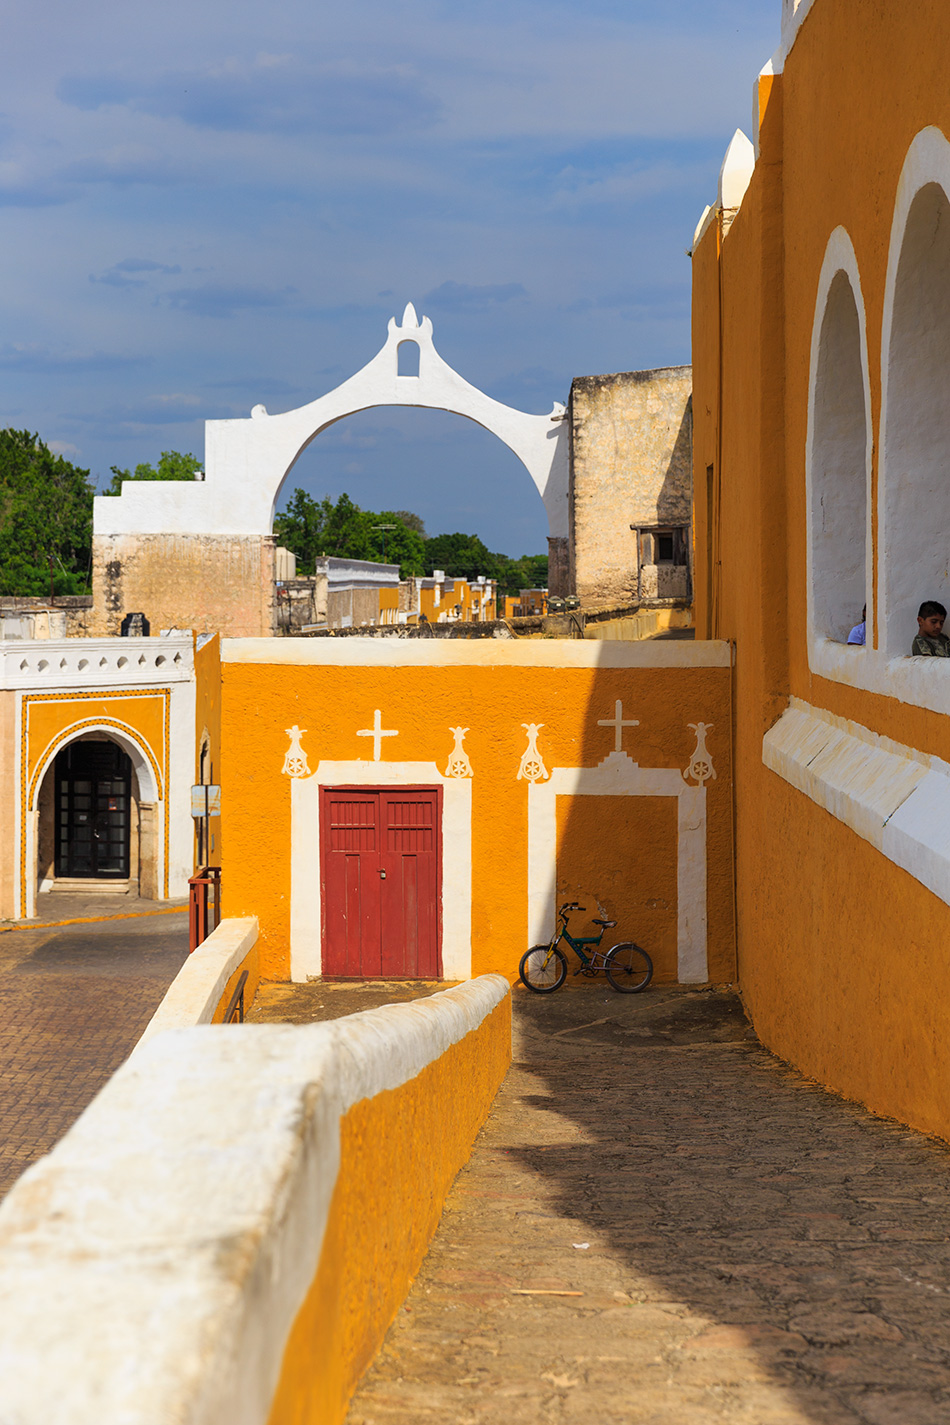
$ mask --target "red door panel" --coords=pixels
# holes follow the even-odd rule
[[[323,809],[324,885],[324,974],[352,978],[380,976],[378,838],[378,798],[376,794],[363,795],[325,792]]]
[[[326,789],[321,802],[322,846],[324,973],[329,977],[438,978],[441,974],[440,937],[441,850],[440,846],[440,789],[402,788],[398,790]]]
[[[438,791],[381,792],[381,868],[386,872],[382,883],[383,973],[414,978],[435,978],[439,976],[439,918]]]

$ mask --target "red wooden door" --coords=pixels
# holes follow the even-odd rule
[[[439,788],[359,789],[324,789],[322,798],[323,962],[325,975],[358,978],[438,978],[441,974],[440,939],[440,792]]]

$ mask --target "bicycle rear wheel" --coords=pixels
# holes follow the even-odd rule
[[[522,957],[519,968],[519,975],[526,988],[536,993],[550,993],[559,988],[566,978],[567,970],[567,961],[565,955],[558,948],[547,945],[539,945],[532,948]]]
[[[613,947],[607,954],[604,967],[607,978],[614,989],[623,993],[636,993],[646,988],[652,978],[653,970],[652,961],[647,953],[633,942],[622,942]]]

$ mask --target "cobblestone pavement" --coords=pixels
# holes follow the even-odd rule
[[[0,934],[0,1194],[5,1193],[28,1164],[50,1150],[129,1053],[187,955],[188,938],[187,912],[173,915],[45,929],[13,930]]]
[[[469,1162],[457,1179],[423,1268],[351,1406],[347,1425],[587,1422],[634,1425],[840,1425],[936,1425],[950,1420],[950,1149],[818,1090],[759,1047],[730,995],[658,989],[627,1000],[597,985],[540,999],[516,989],[516,1060]]]

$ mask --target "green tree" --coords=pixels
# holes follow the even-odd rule
[[[492,554],[477,536],[457,533],[437,535],[427,540],[425,546],[425,572],[431,575],[434,569],[442,569],[448,577],[470,580],[480,575],[497,579],[499,571],[499,556]]]
[[[73,594],[87,591],[91,556],[93,487],[87,470],[78,469],[62,457],[53,454],[37,434],[13,429],[0,430],[0,593],[39,596],[47,594]]]
[[[121,495],[121,486],[123,481],[194,481],[196,471],[203,471],[203,464],[191,453],[184,454],[174,451],[162,451],[156,466],[145,463],[136,464],[134,472],[116,467],[110,467],[113,477],[109,485],[102,493],[106,495]]]
[[[297,555],[301,573],[312,574],[316,557],[329,556],[382,562],[384,534],[377,526],[390,525],[396,527],[385,532],[386,563],[399,564],[402,578],[423,574],[425,541],[417,531],[407,527],[399,513],[388,511],[378,513],[362,510],[344,492],[335,503],[327,497],[319,501],[297,487],[283,511],[275,515],[274,530],[280,544]]]
[[[394,517],[399,520],[409,529],[416,532],[424,539],[427,537],[425,525],[421,517],[410,511],[400,510],[395,512]]]

